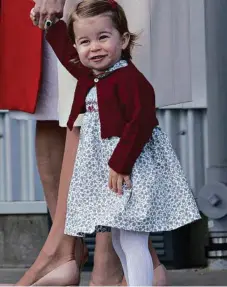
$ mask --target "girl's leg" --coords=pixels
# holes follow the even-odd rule
[[[121,246],[126,258],[128,275],[128,286],[152,286],[153,276],[153,264],[151,256],[148,247],[148,243],[149,233],[138,232],[130,231],[120,230],[120,242]]]
[[[167,284],[167,273],[165,268],[160,262],[155,249],[152,245],[152,241],[153,240],[149,239],[149,248],[153,263],[154,272],[153,279],[153,285],[156,286],[166,286]],[[127,286],[127,284],[125,278],[124,279],[122,283],[122,286]]]
[[[43,123],[37,125],[37,137],[36,141],[37,145],[37,154],[40,174],[43,182],[48,206],[51,214],[54,218],[52,227],[48,237],[40,253],[35,262],[32,266],[25,274],[17,284],[26,286],[31,285],[39,279],[60,265],[75,258],[75,247],[76,241],[81,248],[81,242],[75,238],[64,235],[64,229],[66,209],[67,196],[77,150],[79,135],[79,130],[75,128],[72,132],[68,131],[67,132],[66,144],[64,145],[64,136],[63,129],[59,127],[57,121],[55,127],[52,123],[48,123],[45,127]],[[63,163],[62,162],[62,156],[65,147]],[[61,165],[62,166],[61,177],[60,176]],[[58,193],[58,182],[59,184],[59,196]],[[79,279],[79,271],[75,270],[78,274]],[[59,182],[58,175],[60,179],[60,184]],[[50,183],[52,177],[52,184]]]
[[[116,228],[112,228],[112,243],[115,250],[117,254],[120,259],[124,273],[124,275],[126,279],[127,284],[129,284],[128,273],[126,257],[124,252],[121,246],[120,237],[120,230]]]

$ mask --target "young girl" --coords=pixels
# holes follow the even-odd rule
[[[102,230],[103,227],[111,227],[113,245],[121,261],[128,285],[133,286],[152,286],[152,261],[148,247],[148,240],[149,232],[156,232],[173,230],[200,218],[194,198],[170,143],[165,133],[159,128],[155,113],[155,100],[153,88],[145,78],[136,68],[131,61],[131,52],[136,39],[135,35],[129,32],[126,16],[121,6],[112,0],[83,0],[72,13],[67,27],[64,22],[60,21],[48,29],[47,38],[59,59],[66,68],[78,81],[71,113],[68,123],[70,129],[80,113],[85,113],[80,137],[80,141],[68,198],[68,208],[66,218],[65,234],[76,236],[80,236]]]

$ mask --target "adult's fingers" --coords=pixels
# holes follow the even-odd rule
[[[37,26],[38,24],[38,20],[37,22],[36,18],[30,16],[30,18],[34,26]]]
[[[31,11],[33,16],[35,19],[36,25],[40,24],[39,23],[40,13],[41,5],[40,7],[40,2],[38,1],[36,1],[36,3],[34,7]]]
[[[48,20],[46,19],[50,20],[52,19],[48,18],[48,14],[46,10],[42,10],[44,11],[40,11],[39,24],[40,25],[38,25],[40,29],[44,30],[46,20]]]
[[[30,12],[30,16],[36,17],[35,16],[35,12],[33,7]]]
[[[37,20],[36,15],[34,11],[34,8],[33,8],[30,13],[30,18],[33,23],[33,25],[37,26],[39,21]]]
[[[50,20],[54,22],[55,22],[56,19],[58,19],[62,18],[63,14],[64,4],[65,6],[65,0],[39,0],[39,3],[41,6],[39,13],[40,11],[39,23],[39,27],[42,29],[44,29],[46,20]]]

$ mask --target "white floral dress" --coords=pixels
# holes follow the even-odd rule
[[[100,122],[97,101],[97,93],[95,86],[89,92],[86,98],[86,111],[81,129],[80,140],[68,197],[65,233],[69,235],[80,236],[98,231],[105,231],[101,227],[113,227],[126,230],[130,230],[142,232],[157,232],[173,230],[201,218],[194,198],[175,153],[168,138],[164,132],[158,127],[154,129],[152,137],[145,146],[141,154],[135,163],[131,175],[132,185],[132,189],[123,188],[123,196],[118,196],[108,188],[108,183],[109,169],[108,162],[115,148],[119,141],[119,137],[113,137],[109,139],[102,139],[100,133]],[[108,70],[110,72],[128,65],[126,61],[121,61]]]

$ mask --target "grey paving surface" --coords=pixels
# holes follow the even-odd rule
[[[169,278],[170,286],[227,286],[227,271],[210,271],[206,269],[200,269],[198,270],[176,270],[168,272]],[[12,284],[16,282],[21,276],[25,270],[21,269],[0,269],[0,284]],[[82,275],[81,286],[87,286],[89,281],[90,273],[85,271]]]

